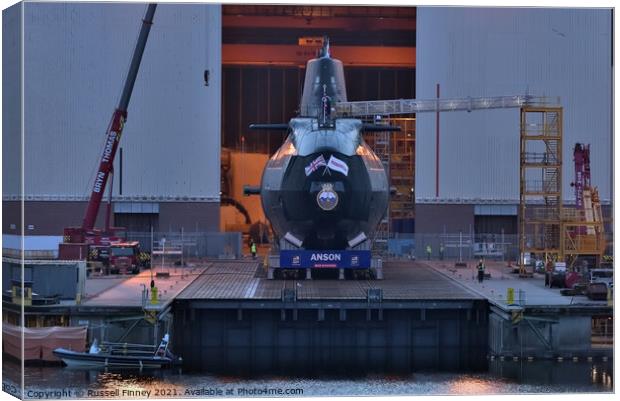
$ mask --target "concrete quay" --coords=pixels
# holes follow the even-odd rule
[[[454,261],[429,261],[425,264],[464,288],[486,298],[489,304],[489,353],[490,357],[537,359],[553,359],[605,357],[613,357],[613,304],[607,301],[591,300],[584,296],[562,296],[559,289],[545,287],[543,275],[537,274],[530,278],[521,278],[504,262],[485,262],[486,273],[490,273],[490,277],[479,284],[475,267],[477,261],[472,261],[464,268],[455,267]],[[508,301],[508,288],[514,289],[514,300]]]

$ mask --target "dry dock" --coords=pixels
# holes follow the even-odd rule
[[[178,295],[173,303],[174,325],[177,352],[183,356],[187,368],[231,373],[294,372],[301,374],[334,371],[344,373],[356,371],[411,371],[417,369],[457,370],[482,370],[486,368],[486,352],[488,325],[486,299],[448,279],[432,268],[416,263],[390,263],[382,280],[267,280],[257,263],[247,262],[217,263],[208,268],[190,285]]]
[[[187,368],[231,373],[290,372],[362,371],[467,370],[487,369],[487,357],[534,358],[580,358],[610,356],[612,347],[595,343],[594,319],[606,319],[611,316],[611,307],[604,301],[590,301],[583,297],[562,297],[557,289],[545,288],[543,278],[520,279],[502,264],[496,263],[487,268],[492,277],[481,284],[475,280],[471,269],[455,269],[453,263],[389,262],[384,265],[384,280],[266,280],[264,270],[252,261],[213,262],[177,296],[172,304],[177,352],[184,356]],[[506,299],[507,288],[514,288],[516,300],[509,305]]]
[[[143,343],[157,343],[163,333],[171,333],[174,352],[184,357],[184,369],[233,374],[351,372],[407,372],[425,370],[452,371],[485,371],[488,367],[487,358],[536,359],[579,359],[611,357],[613,353],[612,307],[605,301],[592,301],[583,296],[565,297],[556,289],[545,288],[543,277],[521,279],[502,263],[488,263],[490,278],[479,284],[472,268],[455,268],[453,262],[390,261],[384,264],[384,280],[352,279],[268,280],[266,272],[258,262],[246,259],[205,261],[186,267],[157,267],[134,276],[87,278],[82,297],[53,304],[24,306],[27,325],[56,323],[89,326],[89,339]],[[4,300],[3,305],[8,317],[18,318],[22,306]],[[158,288],[158,299],[153,303],[149,287],[152,275]],[[32,269],[61,271],[53,262],[48,267],[38,262]],[[18,268],[12,261],[5,259],[3,266],[8,269]],[[514,289],[514,300],[507,300],[508,288]]]
[[[382,291],[383,302],[396,302],[461,301],[484,300],[484,296],[476,293],[445,278],[442,274],[423,264],[404,262],[393,262],[389,264],[389,275],[383,280],[267,280],[262,267],[257,262],[243,261],[211,262],[196,279],[176,297],[177,301],[190,300],[199,301],[236,300],[242,302],[246,300],[281,300],[283,294],[288,290],[295,292],[297,301],[328,301],[337,300],[366,301],[368,290],[378,289]]]

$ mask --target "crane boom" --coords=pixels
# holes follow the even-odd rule
[[[117,107],[113,114],[108,129],[105,143],[101,157],[98,170],[93,185],[90,198],[84,219],[81,228],[85,231],[93,229],[100,206],[107,181],[113,168],[113,164],[116,152],[127,116],[127,110],[139,68],[153,20],[157,4],[151,3],[147,8],[126,79],[124,85],[122,94]]]

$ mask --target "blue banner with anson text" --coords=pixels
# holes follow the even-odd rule
[[[280,268],[370,268],[371,260],[371,251],[349,250],[344,250],[340,251],[334,250],[282,250],[280,253]]]

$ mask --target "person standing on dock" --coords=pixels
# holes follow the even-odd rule
[[[256,251],[257,253],[256,245],[254,241],[252,241],[250,248],[252,254],[252,258],[255,259],[256,259]]]
[[[444,247],[442,242],[439,247],[439,254],[440,260],[443,260],[444,258]]]
[[[479,283],[482,283],[484,278],[485,270],[484,260],[481,258],[477,266],[478,274],[478,279]]]
[[[427,256],[427,260],[430,260],[431,258],[432,253],[432,249],[430,245],[431,244],[427,244],[426,249]]]

